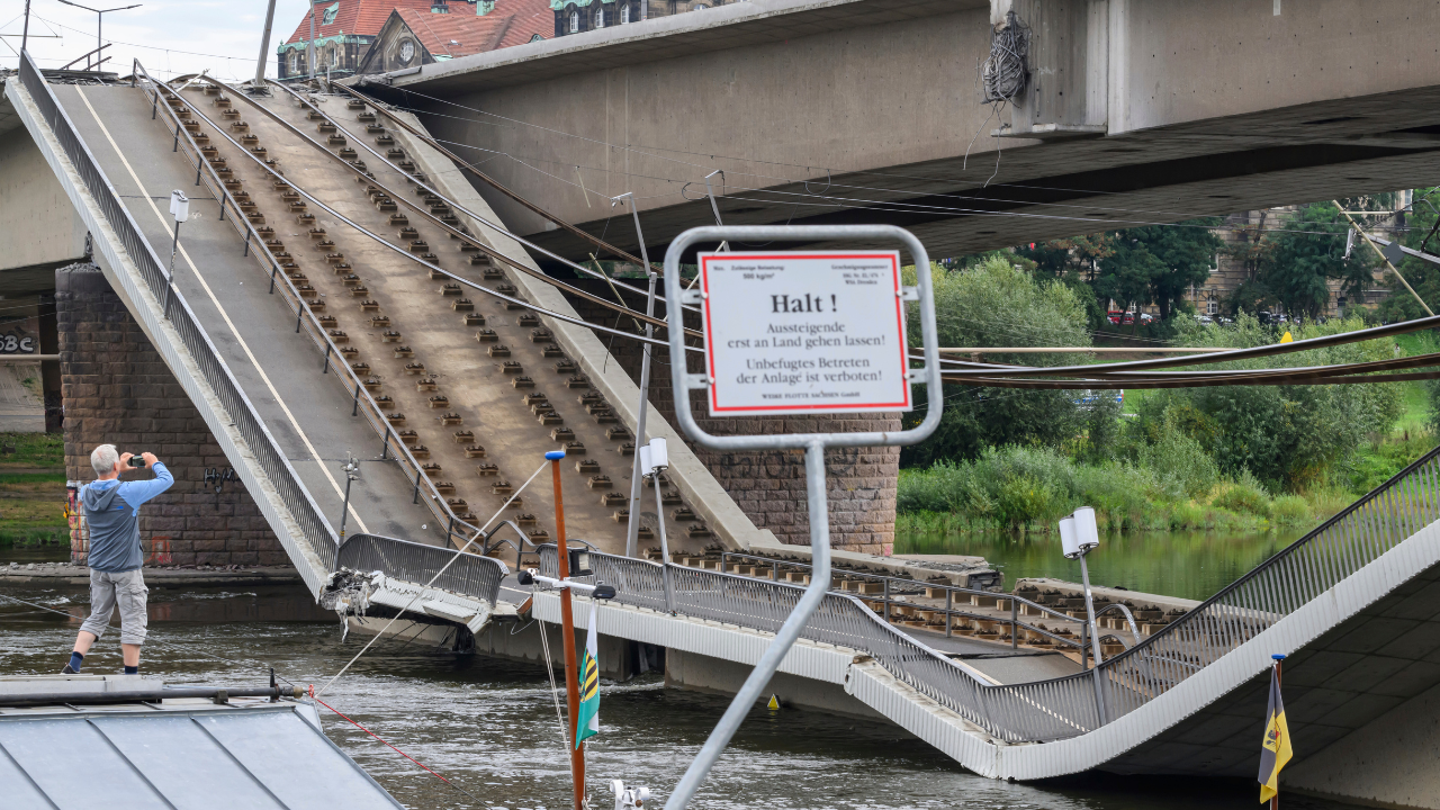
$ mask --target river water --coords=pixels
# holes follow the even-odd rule
[[[1306,528],[1286,528],[1255,534],[1220,534],[1197,532],[1147,532],[1102,536],[1100,547],[1086,558],[1092,585],[1127,588],[1135,591],[1205,600],[1305,533]],[[1081,581],[1080,563],[1062,557],[1058,533],[1017,536],[1002,532],[978,533],[918,534],[897,536],[895,549],[900,554],[960,554],[981,556],[1004,574],[1007,590],[1021,577],[1049,577],[1074,582]]]
[[[568,762],[545,669],[388,640],[378,644],[326,694],[327,702],[464,788],[471,796],[446,786],[329,711],[320,709],[328,735],[412,810],[562,810],[568,806]],[[1207,810],[1253,806],[1259,793],[1250,780],[1140,779],[1096,775],[1038,784],[1008,784],[975,776],[899,729],[793,709],[773,713],[757,708],[741,730],[693,805],[705,808],[982,808],[986,810]],[[318,615],[303,589],[271,588],[152,591],[151,639],[145,650],[144,672],[172,684],[264,685],[267,665],[298,684],[321,684],[358,650],[364,639],[342,642],[338,622]],[[610,807],[607,785],[611,777],[649,786],[663,800],[728,704],[724,698],[665,689],[656,677],[623,684],[602,683],[602,731],[589,748],[592,805]],[[59,616],[0,600],[0,674],[55,673],[64,664],[88,598],[76,589],[19,589],[0,585],[0,593],[40,603],[72,615]],[[118,639],[107,634],[87,658],[86,672],[119,671]],[[1286,807],[1333,810],[1344,805],[1286,796]]]

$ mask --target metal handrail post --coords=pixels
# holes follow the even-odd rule
[[[1018,622],[1018,603],[1014,598],[1010,598],[1010,605],[1011,612],[1010,625],[1010,630],[1012,650],[1018,649],[1018,633],[1019,629]]]

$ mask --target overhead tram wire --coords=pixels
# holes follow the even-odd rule
[[[903,190],[832,182],[835,187],[894,194],[904,197],[937,197],[1042,207],[1055,207],[1180,217],[1184,219],[1201,218],[1214,215],[1089,205],[930,192],[919,189]],[[703,164],[668,157],[645,150],[656,149],[706,157],[706,154],[658,147],[639,148],[610,142],[512,118],[425,94],[407,87],[399,88],[400,92],[461,108],[479,115],[491,116],[509,122],[643,156],[677,163],[701,170],[715,169],[714,164]],[[1111,225],[1148,225],[1170,227],[1207,228],[1212,226],[1188,225],[1179,222],[1140,220],[1120,221],[1015,212],[983,211],[972,215],[1023,215],[1039,218],[1088,221]],[[993,184],[992,187],[1010,187],[1093,195],[1115,194],[1120,192],[1040,186],[1031,184]],[[857,170],[837,170],[826,168],[827,174],[875,174],[932,183],[954,183],[953,178],[916,178]],[[790,184],[803,184],[806,180],[748,172],[741,169],[725,169],[727,173]],[[479,125],[488,125],[482,121],[398,105],[387,105],[416,114],[443,117]],[[746,158],[722,157],[727,160],[802,168],[801,164],[784,163]],[[815,197],[814,193],[786,192],[740,186],[741,190]],[[675,178],[630,174],[666,182],[691,184],[697,181]],[[377,105],[384,104],[343,85],[344,90]],[[1325,232],[1296,231],[1285,229],[1265,229],[1269,232],[1289,232],[1329,235]],[[898,201],[866,201],[876,204],[905,204]],[[964,209],[935,207],[941,210],[968,212]],[[803,166],[806,170],[826,167]],[[595,171],[606,171],[598,167],[588,167]],[[563,163],[567,168],[574,163]]]
[[[578,318],[549,310],[532,303],[503,294],[430,263],[393,244],[363,227],[305,191],[242,148],[221,128],[216,128],[214,122],[197,109],[191,108],[193,112],[206,120],[217,132],[274,178],[283,180],[305,198],[343,223],[385,247],[417,263],[454,281],[491,296],[564,322],[595,330],[613,334],[630,339],[668,347],[668,342],[588,322]],[[703,351],[697,347],[686,347],[691,351]]]
[[[312,147],[332,160],[344,166],[358,177],[384,191],[394,200],[401,202],[420,216],[444,229],[453,236],[474,246],[493,258],[501,261],[517,270],[604,307],[615,309],[615,305],[600,297],[580,289],[528,267],[466,233],[445,223],[408,199],[405,195],[399,194],[357,167],[339,157],[298,129],[275,114],[247,97],[246,99],[260,112],[294,135],[309,143]],[[443,199],[454,208],[465,214],[511,238],[551,256],[586,273],[594,274],[593,272],[535,246],[526,240],[491,222],[482,216],[451,200],[429,184],[414,180],[417,184],[432,194]],[[277,83],[271,82],[289,94],[302,104],[339,126],[338,122],[301,98],[289,88]],[[409,175],[361,140],[355,140],[379,160],[400,174]],[[628,314],[659,325],[668,327],[667,322],[622,307]],[[214,122],[201,111],[194,111],[214,127]],[[305,193],[292,181],[286,180],[299,191]],[[693,338],[699,335],[692,330],[686,330]],[[314,199],[312,195],[306,194],[307,198]],[[409,256],[414,260],[419,261],[417,257]],[[408,255],[409,251],[401,251]]]
[[[344,92],[369,104],[412,135],[425,141],[442,154],[495,189],[531,211],[564,229],[593,243],[598,247],[635,264],[644,266],[643,260],[606,242],[601,238],[595,237],[561,218],[554,215],[520,195],[439,145],[433,137],[417,129],[385,108],[384,104],[345,85],[338,85]]]

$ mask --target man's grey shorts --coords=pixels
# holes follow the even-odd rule
[[[148,591],[140,569],[130,571],[114,573],[91,570],[90,574],[92,614],[82,624],[81,630],[92,633],[98,638],[104,634],[114,610],[118,603],[121,619],[121,644],[142,645],[147,633],[147,614],[146,610]]]

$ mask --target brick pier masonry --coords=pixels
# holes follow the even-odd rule
[[[878,447],[828,451],[827,455],[828,491],[832,547],[854,552],[889,555],[893,548],[899,449]],[[810,543],[803,451],[722,453],[692,445],[697,456],[758,527],[772,531],[781,542],[797,545]],[[865,413],[842,415],[709,419],[703,391],[691,391],[692,410],[699,425],[714,435],[832,432],[895,431],[901,428],[899,413]],[[676,426],[668,349],[657,346],[652,354],[650,401],[665,418]],[[638,327],[633,319],[568,293],[567,298],[585,321],[632,331]],[[602,334],[615,359],[638,385],[642,358],[642,343]],[[618,284],[616,290],[600,279],[570,280],[571,285],[612,301],[620,294],[628,306],[644,312],[646,297]],[[657,284],[657,316],[664,318],[663,284]],[[702,372],[699,354],[691,356],[689,372]],[[686,313],[686,326],[699,329],[699,315]],[[644,279],[629,279],[624,283],[642,287]],[[664,330],[657,329],[657,337],[665,339]]]
[[[270,566],[291,564],[286,554],[190,400],[97,266],[81,265],[56,271],[56,299],[64,408],[65,465],[67,479],[84,483],[95,479],[88,455],[97,444],[114,443],[121,452],[153,452],[168,466],[177,481],[173,487],[141,509],[140,530],[147,552],[155,564]],[[85,539],[72,531],[72,562],[85,561]],[[146,470],[125,477],[149,478]]]

